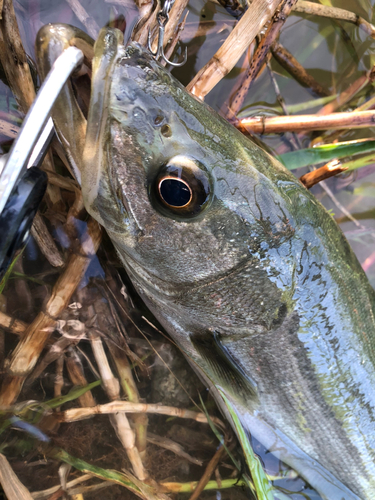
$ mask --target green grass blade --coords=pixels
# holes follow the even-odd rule
[[[77,399],[88,391],[100,385],[101,385],[101,380],[98,380],[84,386],[77,386],[72,388],[65,396],[61,396],[50,400],[44,403],[46,405],[50,407],[50,408],[54,408],[58,407],[67,402]]]
[[[9,266],[2,279],[0,282],[0,294],[2,293],[9,278],[12,273],[13,268],[17,261],[20,257],[22,254],[23,250],[20,250],[22,251],[18,253]]]
[[[218,389],[233,420],[234,425],[242,447],[247,464],[249,468],[254,485],[258,500],[274,500],[272,489],[272,486],[268,480],[259,459],[255,455],[250,444],[247,436],[232,404],[221,390]]]
[[[63,450],[58,448],[54,448],[47,453],[47,454],[58,460],[62,461],[83,472],[90,473],[101,479],[113,482],[125,487],[130,490],[138,496],[147,499],[152,500],[156,498],[152,491],[151,487],[143,483],[125,472],[120,472],[113,470],[104,469],[90,464],[82,460],[72,456]]]
[[[375,153],[371,153],[371,154],[363,156],[363,157],[349,161],[344,164],[348,169],[347,171],[349,171],[364,167],[372,164],[375,163]]]
[[[199,396],[202,407],[202,409],[206,416],[208,424],[215,435],[216,437],[223,446],[226,452],[230,458],[237,469],[239,472],[241,469],[241,465],[239,464],[225,444],[223,435],[220,433],[212,421],[209,415],[202,399],[200,395]]]
[[[224,441],[224,437],[222,435],[217,429],[211,419],[209,415],[202,399],[200,395],[199,395],[203,411],[207,417],[207,421],[211,429],[219,441],[223,446],[226,452],[239,472],[241,472],[241,466],[227,447]],[[246,475],[243,475],[243,479],[246,484],[251,491],[255,492],[254,486]]]
[[[358,154],[373,152],[371,157],[375,157],[375,140],[369,140],[365,139],[360,141],[350,141],[333,144],[328,144],[311,148],[285,153],[285,154],[278,156],[278,158],[288,170],[292,170],[317,163],[327,162],[335,158],[341,158]],[[349,169],[358,168],[358,166],[354,166]],[[363,164],[362,157],[360,167]]]

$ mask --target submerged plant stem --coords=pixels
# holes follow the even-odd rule
[[[323,97],[329,96],[329,92],[306,71],[305,69],[289,51],[279,43],[275,42],[271,48],[272,54],[276,61],[299,83],[304,87],[309,89],[318,96]]]
[[[266,57],[269,52],[271,46],[276,39],[287,18],[290,13],[293,6],[297,0],[284,0],[279,8],[274,15],[268,28],[257,49],[246,73],[246,77],[242,80],[241,84],[233,100],[230,104],[230,116],[235,116],[239,111],[247,95],[251,85],[265,61]]]
[[[323,5],[305,0],[299,0],[293,8],[293,11],[323,17],[330,18],[343,21],[347,21],[356,25],[367,33],[370,37],[375,38],[375,27],[363,18],[354,13],[347,10],[335,7]]]
[[[223,445],[220,445],[218,449],[207,465],[206,469],[203,475],[199,481],[194,491],[189,500],[198,500],[200,495],[209,481],[210,478],[225,453],[225,449]]]

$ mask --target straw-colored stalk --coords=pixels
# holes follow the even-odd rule
[[[12,0],[4,0],[2,14],[2,18],[0,22],[0,59],[9,84],[14,95],[23,113],[26,114],[28,110],[35,98],[35,90],[26,55],[21,39]]]
[[[216,84],[230,72],[236,64],[241,56],[257,35],[266,23],[274,14],[279,4],[279,0],[254,0],[239,22],[233,30],[220,48],[206,65],[201,69],[187,86],[187,90],[202,99],[214,88]]]
[[[28,326],[25,322],[16,319],[0,311],[0,327],[5,329],[16,335],[23,335],[23,334]]]
[[[35,491],[31,493],[33,500],[43,500],[50,497],[55,493],[60,490],[61,484],[54,486],[44,490],[39,491]],[[93,478],[93,474],[84,474],[79,477],[68,482],[67,481],[66,487],[67,491],[69,494],[71,489],[76,486]]]
[[[31,230],[31,235],[35,240],[39,248],[50,264],[54,267],[60,267],[64,266],[65,262],[58,249],[42,217],[38,211],[34,218]]]
[[[157,446],[161,447],[170,451],[174,453],[184,459],[196,465],[201,466],[203,465],[203,461],[194,457],[190,455],[185,451],[181,445],[170,439],[165,437],[161,437],[157,435],[148,432],[147,437],[147,441]]]
[[[135,436],[124,411],[119,411],[112,414],[111,422],[115,429],[118,437],[124,448],[132,465],[136,477],[141,480],[144,480],[149,476],[144,468],[138,449],[135,444]],[[107,359],[101,339],[97,333],[93,331],[89,333],[93,351],[100,373],[105,390],[109,398],[113,401],[120,398],[119,382],[113,375]]]
[[[107,341],[106,343],[109,349],[117,370],[119,377],[121,386],[125,394],[130,402],[140,403],[140,399],[137,387],[135,383],[130,365],[127,357],[123,349],[121,349],[111,341]],[[147,437],[147,427],[148,421],[147,414],[142,413],[131,416],[134,423],[134,428],[136,439],[136,446],[142,459],[145,457]]]
[[[75,180],[68,177],[65,177],[52,171],[46,170],[45,171],[47,175],[49,183],[61,188],[72,192],[76,192],[79,187],[78,183]]]
[[[14,472],[11,466],[6,458],[3,454],[0,454],[0,483],[8,500],[33,500],[33,498],[28,490],[20,481]]]
[[[312,147],[316,145],[324,143],[335,142],[345,131],[345,129],[341,130],[336,130],[326,135],[324,139],[321,137],[316,137],[311,141],[310,146]],[[360,106],[353,110],[355,112],[369,110],[373,109],[375,106],[375,96],[365,102]]]
[[[132,36],[132,40],[137,42],[145,46],[147,43],[149,30],[151,33],[157,25],[157,15],[160,10],[160,1],[158,0],[156,3],[154,10],[150,13],[148,19],[147,16],[148,14],[143,18],[139,21],[134,29]]]
[[[118,412],[135,413],[147,413],[158,414],[194,420],[203,423],[207,423],[207,419],[204,413],[156,404],[134,403],[123,401],[115,401],[102,405],[98,405],[92,408],[76,408],[67,410],[56,415],[57,419],[62,422],[71,422],[86,419],[98,414],[110,414]],[[216,417],[210,417],[211,420],[217,425],[223,429],[224,425],[222,421]]]
[[[57,398],[62,396],[62,390],[64,386],[64,379],[63,375],[64,365],[64,358],[65,357],[61,356],[56,360],[55,371],[54,392],[54,398]],[[56,411],[60,411],[60,407],[56,407]]]
[[[326,116],[312,115],[283,116],[271,117],[254,117],[242,118],[235,123],[236,127],[245,132],[263,134],[280,133],[298,131],[325,130],[340,128],[352,129],[357,128],[367,128],[375,125],[375,111],[350,112],[334,113]]]
[[[87,227],[87,231],[82,240],[79,254],[72,254],[63,273],[56,282],[51,295],[43,311],[39,312],[33,322],[29,325],[17,346],[10,356],[7,366],[7,373],[4,378],[0,393],[0,401],[2,405],[10,405],[16,400],[26,378],[36,364],[41,353],[54,329],[56,320],[67,306],[74,292],[82,279],[87,268],[96,252],[101,240],[101,231],[97,222],[90,218]]]

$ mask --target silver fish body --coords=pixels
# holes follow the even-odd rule
[[[135,43],[124,48],[117,30],[102,30],[96,45],[93,65],[92,92],[81,171],[82,189],[87,210],[106,228],[131,279],[147,305],[178,344],[196,370],[213,391],[224,412],[225,408],[216,387],[220,388],[233,404],[244,426],[274,454],[293,467],[325,498],[331,500],[375,499],[375,303],[374,292],[340,229],[324,208],[283,166],[236,130],[206,105],[196,99],[142,48]],[[43,64],[47,29],[43,28],[38,37],[39,66]],[[56,113],[55,123],[65,137],[69,136],[69,120]]]

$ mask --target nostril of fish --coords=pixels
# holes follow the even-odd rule
[[[137,121],[140,120],[144,121],[146,119],[146,115],[145,111],[141,108],[137,106],[133,109],[133,111],[132,116],[133,114],[133,119]]]

